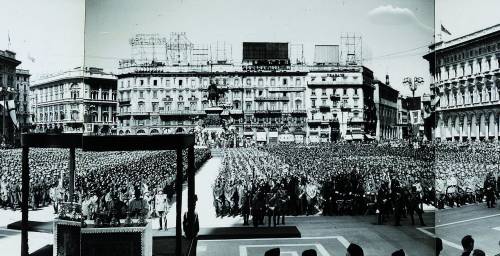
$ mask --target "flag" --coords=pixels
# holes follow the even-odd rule
[[[17,120],[15,108],[15,104],[14,100],[10,100],[8,101],[7,102],[7,111],[9,114],[13,123],[16,127],[17,128],[19,128],[19,124]],[[3,107],[4,107],[4,102],[2,101],[0,101],[0,106]]]
[[[8,46],[9,50],[11,46],[10,31],[8,31],[8,32]]]
[[[441,31],[449,35],[451,35],[451,34],[441,23]]]

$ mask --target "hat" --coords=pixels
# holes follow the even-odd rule
[[[364,256],[363,250],[362,249],[359,245],[352,243],[351,243],[347,249],[347,251],[350,255],[351,256]]]

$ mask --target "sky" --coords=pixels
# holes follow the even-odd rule
[[[364,65],[373,70],[376,77],[383,80],[387,73],[390,77],[391,85],[406,95],[410,95],[410,90],[402,85],[403,77],[422,76],[426,83],[417,90],[417,95],[428,91],[429,73],[428,64],[422,57],[427,51],[427,46],[434,41],[434,31],[439,32],[441,23],[451,32],[452,36],[442,35],[445,41],[500,22],[500,15],[494,14],[500,7],[500,1],[494,0],[281,0],[212,0],[208,1],[194,0],[20,0],[13,1],[0,0],[4,10],[10,10],[6,15],[0,15],[0,48],[15,51],[22,62],[20,68],[29,69],[35,79],[42,74],[58,72],[82,65],[100,67],[113,72],[117,70],[119,59],[130,58],[131,51],[128,40],[138,33],[158,33],[166,37],[172,32],[185,32],[194,44],[207,44],[224,41],[232,46],[233,58],[236,62],[241,59],[242,41],[275,41],[303,44],[306,61],[312,63],[314,44],[340,44],[340,33],[349,32],[362,37]],[[475,13],[481,17],[470,18]]]

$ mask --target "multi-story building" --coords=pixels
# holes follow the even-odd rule
[[[29,131],[31,124],[31,118],[29,106],[30,97],[29,99],[30,74],[28,70],[16,69],[16,95],[15,99],[16,111],[16,115],[20,130],[25,132]]]
[[[431,80],[430,89],[433,97],[439,97],[439,103],[436,107],[436,127],[433,136],[441,140],[466,141],[475,140],[498,140],[499,135],[500,111],[500,24],[448,41],[438,42],[429,46],[430,52],[422,57],[429,61]]]
[[[22,63],[18,60],[16,60],[16,53],[8,50],[0,51],[0,98],[4,106],[8,104],[7,101],[14,100],[16,92],[15,90],[16,88],[16,67]],[[0,139],[1,144],[4,140],[8,144],[12,144],[14,139],[15,128],[12,120],[9,116],[9,113],[5,110],[8,108],[1,108],[2,114],[1,112],[2,118],[0,118],[0,128],[2,132],[2,136]]]
[[[397,115],[397,138],[400,139],[408,139],[410,134],[409,133],[410,125],[409,120],[409,116],[408,105],[406,97],[400,94],[398,97],[397,102],[397,107],[398,111]]]
[[[377,116],[376,139],[379,140],[392,140],[398,138],[397,128],[398,118],[398,101],[399,91],[391,87],[389,83],[389,78],[387,74],[385,83],[379,80],[375,80],[374,83],[375,89],[374,94],[374,98],[376,109]]]
[[[253,43],[243,43],[243,62],[238,65],[223,61],[211,62],[207,64],[191,65],[187,63],[177,62],[170,64],[156,60],[142,63],[134,60],[121,61],[118,77],[118,134],[160,134],[182,132],[193,132],[202,128],[209,128],[214,121],[211,115],[215,107],[221,108],[220,116],[224,121],[224,126],[235,133],[240,141],[250,141],[259,143],[331,141],[332,136],[336,139],[352,137],[363,139],[364,134],[375,134],[373,91],[373,72],[362,66],[343,66],[336,62],[326,61],[318,64],[319,57],[314,65],[308,66],[302,63],[295,65],[290,63],[287,43]],[[210,103],[209,89],[215,85],[221,96],[217,105]],[[321,50],[335,56],[331,50],[323,46]],[[331,109],[326,110],[325,105],[330,105]],[[338,100],[331,96],[340,95]]]
[[[35,130],[39,132],[89,133],[96,134],[109,134],[116,133],[116,110],[117,106],[116,87],[116,77],[112,74],[104,72],[98,68],[81,68],[79,67],[72,70],[48,76],[33,82],[30,88],[31,102],[31,112],[34,118]]]
[[[306,111],[305,106],[305,94],[306,72],[289,70],[277,72],[267,71],[245,71],[240,67],[232,65],[213,65],[191,70],[187,67],[159,67],[154,71],[147,71],[149,68],[124,68],[118,76],[119,128],[118,134],[153,134],[183,132],[192,132],[196,127],[207,115],[205,111],[210,107],[207,88],[211,84],[216,84],[219,90],[223,91],[223,95],[218,102],[225,109],[222,115],[241,137],[245,137],[258,142],[270,142],[277,141],[280,133],[288,133],[297,135],[298,140],[304,140]]]
[[[375,126],[374,99],[373,72],[364,66],[311,66],[308,71],[307,95],[308,123],[307,136],[310,142],[319,142],[334,141],[342,139],[347,140],[365,140],[365,135],[371,138],[375,135]]]

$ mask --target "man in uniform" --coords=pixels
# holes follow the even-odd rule
[[[421,226],[425,226],[425,224],[422,217],[423,209],[421,208],[422,202],[420,195],[417,191],[416,187],[412,186],[412,190],[409,196],[410,196],[409,201],[409,206],[408,208],[411,219],[412,225],[414,225],[414,218],[413,213],[416,212],[419,218],[420,224]]]
[[[163,218],[165,222],[165,230],[167,230],[167,221],[166,214],[168,211],[168,206],[167,197],[163,192],[162,190],[159,190],[157,195],[155,197],[155,208],[158,214],[159,220],[159,230],[163,230]]]
[[[146,200],[142,198],[139,188],[136,188],[134,194],[135,199],[134,197],[129,203],[129,212],[131,217],[133,218],[137,218],[141,216],[147,216],[148,212],[149,206]]]

